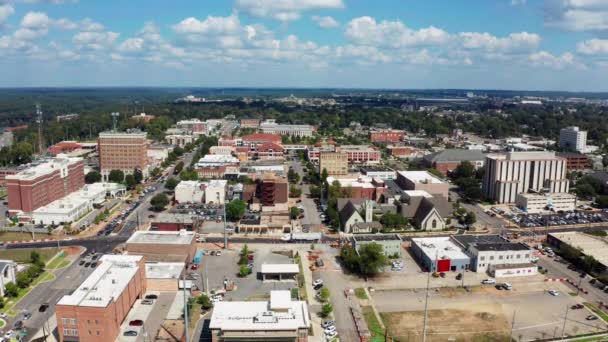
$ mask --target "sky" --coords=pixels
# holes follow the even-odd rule
[[[305,87],[409,89],[434,88],[593,91],[608,91],[608,0],[156,0],[0,0],[0,87],[128,86],[197,87]]]

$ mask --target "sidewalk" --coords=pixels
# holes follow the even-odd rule
[[[310,270],[310,264],[308,258],[308,248],[297,248],[300,258],[302,262],[303,273],[305,282],[305,286],[307,297],[307,301],[310,308],[314,301],[314,296],[315,292],[312,286],[313,279],[312,278],[312,273]],[[313,342],[319,342],[324,341],[323,334],[323,330],[321,327],[322,319],[314,312],[310,311],[311,320],[312,324],[312,331],[314,335],[308,336],[308,341]]]

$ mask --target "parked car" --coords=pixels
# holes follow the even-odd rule
[[[138,335],[137,331],[130,330],[123,332],[123,336],[132,336],[130,337],[138,336]]]
[[[598,320],[598,317],[594,315],[588,315],[586,318],[586,320],[590,320],[588,321],[594,320]]]
[[[145,298],[146,299],[152,299],[154,300],[158,298],[159,297],[155,294],[148,294],[150,295],[146,295]]]
[[[559,296],[559,292],[557,290],[551,289],[547,291],[549,292],[548,293],[553,296]]]
[[[143,326],[144,322],[142,320],[138,319],[134,320],[132,320],[129,322],[129,326]]]
[[[142,300],[141,304],[144,305],[153,305],[154,303],[154,301],[150,299],[146,299]]]
[[[463,276],[463,275],[462,273],[458,273],[456,276],[456,280],[461,280]]]
[[[319,278],[320,279],[317,279],[312,283],[313,287],[318,285],[322,285],[323,284],[323,280]]]
[[[492,278],[487,278],[489,279],[485,279],[480,283],[485,284],[496,284],[496,280]]]
[[[327,320],[329,321],[325,321],[321,323],[322,328],[327,328],[331,326],[335,326],[335,321],[333,320]]]
[[[326,328],[325,329],[324,331],[326,335],[336,331],[336,327],[334,326],[330,326]]]
[[[502,284],[502,288],[504,288],[506,290],[512,290],[512,285],[509,283],[506,282]]]
[[[584,305],[582,304],[574,304],[576,305],[572,305],[571,308],[572,310],[583,309],[584,307]]]
[[[336,332],[335,330],[327,334],[326,332],[326,338],[328,339],[332,339],[338,336],[337,330]]]

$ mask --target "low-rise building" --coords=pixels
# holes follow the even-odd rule
[[[136,300],[142,297],[146,290],[146,276],[143,256],[134,255],[104,255],[99,259],[99,264],[91,274],[71,294],[63,296],[55,306],[59,342],[70,341],[92,342],[103,341],[115,341],[119,334],[121,325]]]
[[[212,203],[217,204],[225,204],[225,198],[227,190],[227,180],[219,180],[215,179],[210,181],[206,183],[205,190],[205,203],[210,204]]]
[[[409,190],[403,192],[400,203],[398,203],[398,209],[402,216],[408,219],[417,229],[430,231],[437,230],[442,230],[446,228],[446,221],[451,215],[452,207],[445,197],[438,195],[432,195],[423,190]]]
[[[449,189],[449,184],[443,181],[442,180],[426,171],[398,171],[396,183],[404,190],[423,190],[432,195],[441,195],[448,199]]]
[[[356,234],[361,233],[371,233],[374,227],[373,222],[373,202],[370,200],[363,200],[356,198],[341,199],[341,197],[338,201],[337,207],[340,220],[341,229],[346,233],[352,233]]]
[[[224,301],[215,303],[209,326],[212,342],[245,341],[283,341],[306,342],[311,326],[310,315],[305,301],[292,301],[290,291],[270,291],[270,301]]]
[[[401,141],[405,135],[405,131],[401,130],[385,129],[387,130],[374,130],[370,131],[369,136],[371,143],[396,143]]]
[[[186,265],[182,262],[145,262],[145,270],[147,281],[147,291],[174,292],[178,291],[179,280],[182,278],[183,274],[186,270]]]
[[[434,237],[430,238],[412,238],[411,251],[421,265],[429,272],[462,272],[469,269],[471,262],[470,257],[462,251],[461,247],[455,244],[450,237]]]
[[[485,155],[480,151],[476,150],[454,149],[447,149],[431,154],[427,155],[423,158],[429,166],[439,171],[444,175],[446,175],[453,171],[464,161],[470,162],[476,169],[483,167],[485,160]]]
[[[590,168],[589,167],[590,160],[587,155],[581,153],[569,152],[560,152],[555,155],[566,159],[566,167],[568,171],[578,171]]]
[[[182,230],[196,232],[203,223],[203,221],[196,215],[187,214],[183,213],[161,213],[156,215],[151,219],[150,224],[150,231],[159,231],[178,232]]]
[[[331,176],[327,178],[328,185],[337,182],[340,184],[341,190],[347,197],[361,199],[367,199],[375,201],[379,201],[387,188],[386,183],[382,180],[363,176],[359,175],[360,176],[351,176],[335,177]]]
[[[207,154],[197,162],[196,167],[198,169],[226,166],[239,165],[239,160],[231,155],[211,154]]]
[[[348,174],[348,157],[346,153],[330,152],[321,152],[319,156],[319,167],[320,173],[323,173],[323,170],[326,170],[329,176],[344,175]]]
[[[362,246],[374,243],[379,245],[383,247],[383,252],[385,256],[390,257],[396,256],[401,258],[402,254],[402,241],[398,234],[371,234],[369,235],[353,235],[352,240],[353,246],[358,252]]]
[[[49,147],[47,150],[50,155],[55,156],[62,153],[66,154],[78,149],[79,149],[83,146],[81,144],[75,141],[62,141],[60,142],[55,144]]]
[[[608,243],[605,238],[590,235],[582,232],[572,231],[566,232],[556,232],[547,234],[547,242],[558,249],[562,249],[564,246],[568,246],[579,251],[584,256],[588,256],[592,257],[605,267],[603,268],[608,268]]]
[[[178,134],[170,134],[172,135],[167,135],[165,136],[165,140],[168,144],[176,146],[183,147],[187,145],[195,142],[196,138],[194,135]]]
[[[359,168],[360,173],[368,177],[373,178],[385,180],[392,180],[396,179],[396,171],[390,168],[383,166],[363,166]]]
[[[523,243],[516,242],[512,242],[498,235],[455,235],[451,237],[453,241],[460,245],[464,252],[470,256],[471,260],[471,269],[477,272],[485,272],[494,273],[498,266],[502,270],[506,267],[508,269],[515,270],[516,274],[523,276],[536,274],[536,268],[530,267],[532,254],[531,249]],[[520,266],[519,273],[516,272]]]
[[[414,147],[408,146],[389,145],[387,148],[390,156],[397,158],[408,160],[422,158],[424,154],[422,150]]]
[[[233,146],[223,146],[219,145],[221,146],[211,146],[209,150],[210,155],[211,154],[222,155],[232,155],[236,152],[236,148]]]
[[[261,123],[260,124],[260,130],[264,133],[277,134],[282,135],[304,137],[311,137],[316,130],[314,126],[308,125],[303,125],[281,124],[272,119],[268,119]]]
[[[182,230],[178,232],[162,231],[135,231],[131,237],[126,241],[126,249],[129,254],[144,255],[148,261],[163,261],[190,262],[193,258],[196,252],[195,233]]]
[[[262,264],[260,273],[263,281],[271,280],[284,281],[295,281],[297,276],[299,273],[299,264]]]
[[[5,288],[6,284],[11,283],[16,283],[16,275],[17,265],[14,261],[10,260],[0,260],[0,295],[5,296]]]
[[[372,146],[366,145],[343,145],[338,148],[339,152],[347,154],[349,164],[379,164],[381,159],[381,152],[376,148]]]
[[[176,203],[202,203],[204,198],[205,192],[205,183],[197,181],[182,181],[174,188],[175,198]]]
[[[549,211],[557,212],[562,211],[571,211],[575,210],[577,200],[575,195],[567,193],[522,193],[517,195],[516,200],[516,204],[519,208],[528,213],[533,214]]]
[[[243,129],[258,129],[260,124],[260,119],[241,119],[240,122],[240,128]]]

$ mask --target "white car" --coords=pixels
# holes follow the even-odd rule
[[[336,327],[334,326],[330,326],[326,328],[325,329],[324,331],[326,335],[336,331]]]
[[[314,287],[320,285],[324,284],[323,283],[323,280],[321,279],[315,279],[317,280],[313,281],[312,286]]]
[[[325,321],[320,325],[324,328],[327,328],[331,326],[334,326],[335,325],[335,321],[333,320],[328,320],[330,321]]]
[[[496,284],[496,280],[492,278],[487,278],[489,279],[485,279],[480,283],[485,284]]]
[[[532,263],[535,263],[539,261],[539,258],[537,257],[531,257],[530,260]]]
[[[337,331],[333,331],[329,333],[326,333],[326,337],[327,339],[331,339],[337,337],[338,335]]]
[[[548,291],[549,294],[553,296],[558,296],[559,294],[560,293],[556,290],[552,289]]]
[[[502,284],[502,288],[504,288],[506,290],[512,290],[512,285],[510,283],[506,283],[506,282]]]

